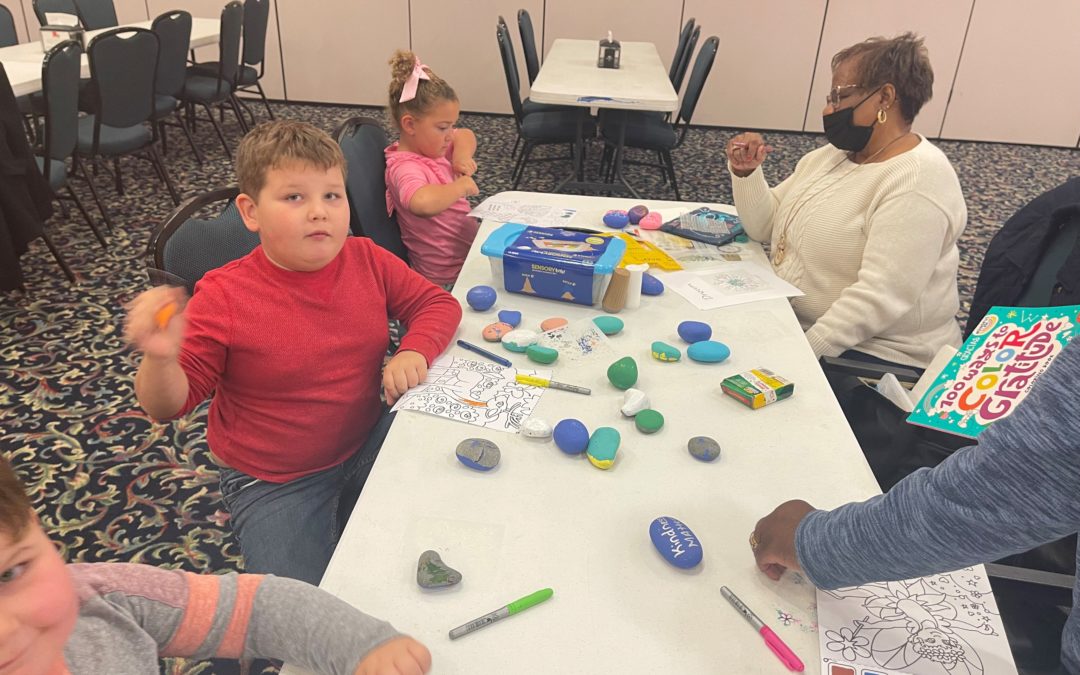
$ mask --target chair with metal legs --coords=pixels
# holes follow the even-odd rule
[[[194,125],[196,104],[203,107],[230,160],[232,153],[219,122],[215,118],[211,106],[224,107],[227,103],[231,108],[243,133],[249,130],[235,97],[240,65],[240,45],[244,10],[240,2],[233,0],[223,7],[220,20],[219,59],[214,75],[203,74],[198,64],[188,69],[183,90],[180,94],[180,100],[187,106],[189,124]]]
[[[158,35],[160,42],[160,49],[155,87],[155,101],[154,120],[157,125],[162,144],[162,154],[167,155],[166,126],[179,127],[184,134],[200,166],[204,163],[203,157],[180,113],[180,95],[184,89],[187,65],[187,53],[189,48],[192,19],[190,13],[182,10],[172,10],[155,18],[151,29]],[[171,117],[176,122],[167,122]]]
[[[265,61],[267,30],[269,15],[269,0],[244,0],[242,54],[236,91],[254,93],[260,97],[270,119],[274,119],[274,114],[260,82],[265,72]],[[215,61],[198,64],[191,69],[206,75],[214,75],[219,64]],[[251,118],[252,126],[256,123],[253,113],[242,98],[236,97],[241,106]]]

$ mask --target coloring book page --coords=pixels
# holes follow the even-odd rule
[[[510,222],[541,227],[559,228],[569,224],[570,220],[574,217],[577,209],[541,204],[533,204],[516,200],[503,198],[488,198],[470,211],[469,215],[482,220],[491,220],[497,222]]]
[[[982,565],[911,580],[875,583],[829,591],[818,590],[818,623],[823,675],[1016,675],[1016,669],[986,573]]]
[[[667,273],[660,277],[667,287],[679,294],[701,311],[768,299],[803,295],[799,289],[778,277],[772,270],[757,264],[743,261],[727,263],[705,269],[687,270]]]
[[[393,411],[412,410],[498,431],[518,434],[521,425],[531,414],[544,392],[544,388],[519,384],[514,379],[517,372],[494,363],[477,361],[459,357],[443,356],[432,365],[424,381],[404,394],[393,407]],[[521,373],[550,379],[550,370],[523,371]]]

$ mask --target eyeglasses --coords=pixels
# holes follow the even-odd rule
[[[841,95],[841,91],[849,89],[854,89],[861,88],[861,85],[855,84],[849,84],[847,85],[840,85],[832,88],[826,97],[827,104],[835,108],[837,108],[841,100],[845,98],[850,94]]]

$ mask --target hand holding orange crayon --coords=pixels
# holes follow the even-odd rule
[[[125,336],[129,343],[149,357],[166,358],[174,358],[179,352],[184,330],[183,311],[187,297],[183,288],[159,286],[142,293],[127,305],[128,312],[125,324]]]

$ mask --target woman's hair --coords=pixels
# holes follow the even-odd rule
[[[0,455],[0,532],[15,540],[19,539],[30,522],[31,505],[23,486],[4,455]]]
[[[870,89],[891,83],[896,91],[901,113],[908,122],[913,121],[925,103],[931,100],[934,76],[923,39],[910,32],[892,38],[873,37],[842,50],[832,57],[831,66],[834,72],[843,62],[852,61],[860,87]]]
[[[389,103],[388,110],[394,125],[400,129],[400,120],[407,113],[418,117],[424,115],[434,106],[443,101],[459,101],[452,87],[425,65],[424,70],[431,79],[419,80],[415,97],[405,102],[399,102],[405,84],[413,70],[418,57],[410,50],[397,50],[388,62],[391,68],[391,80],[389,86]]]

